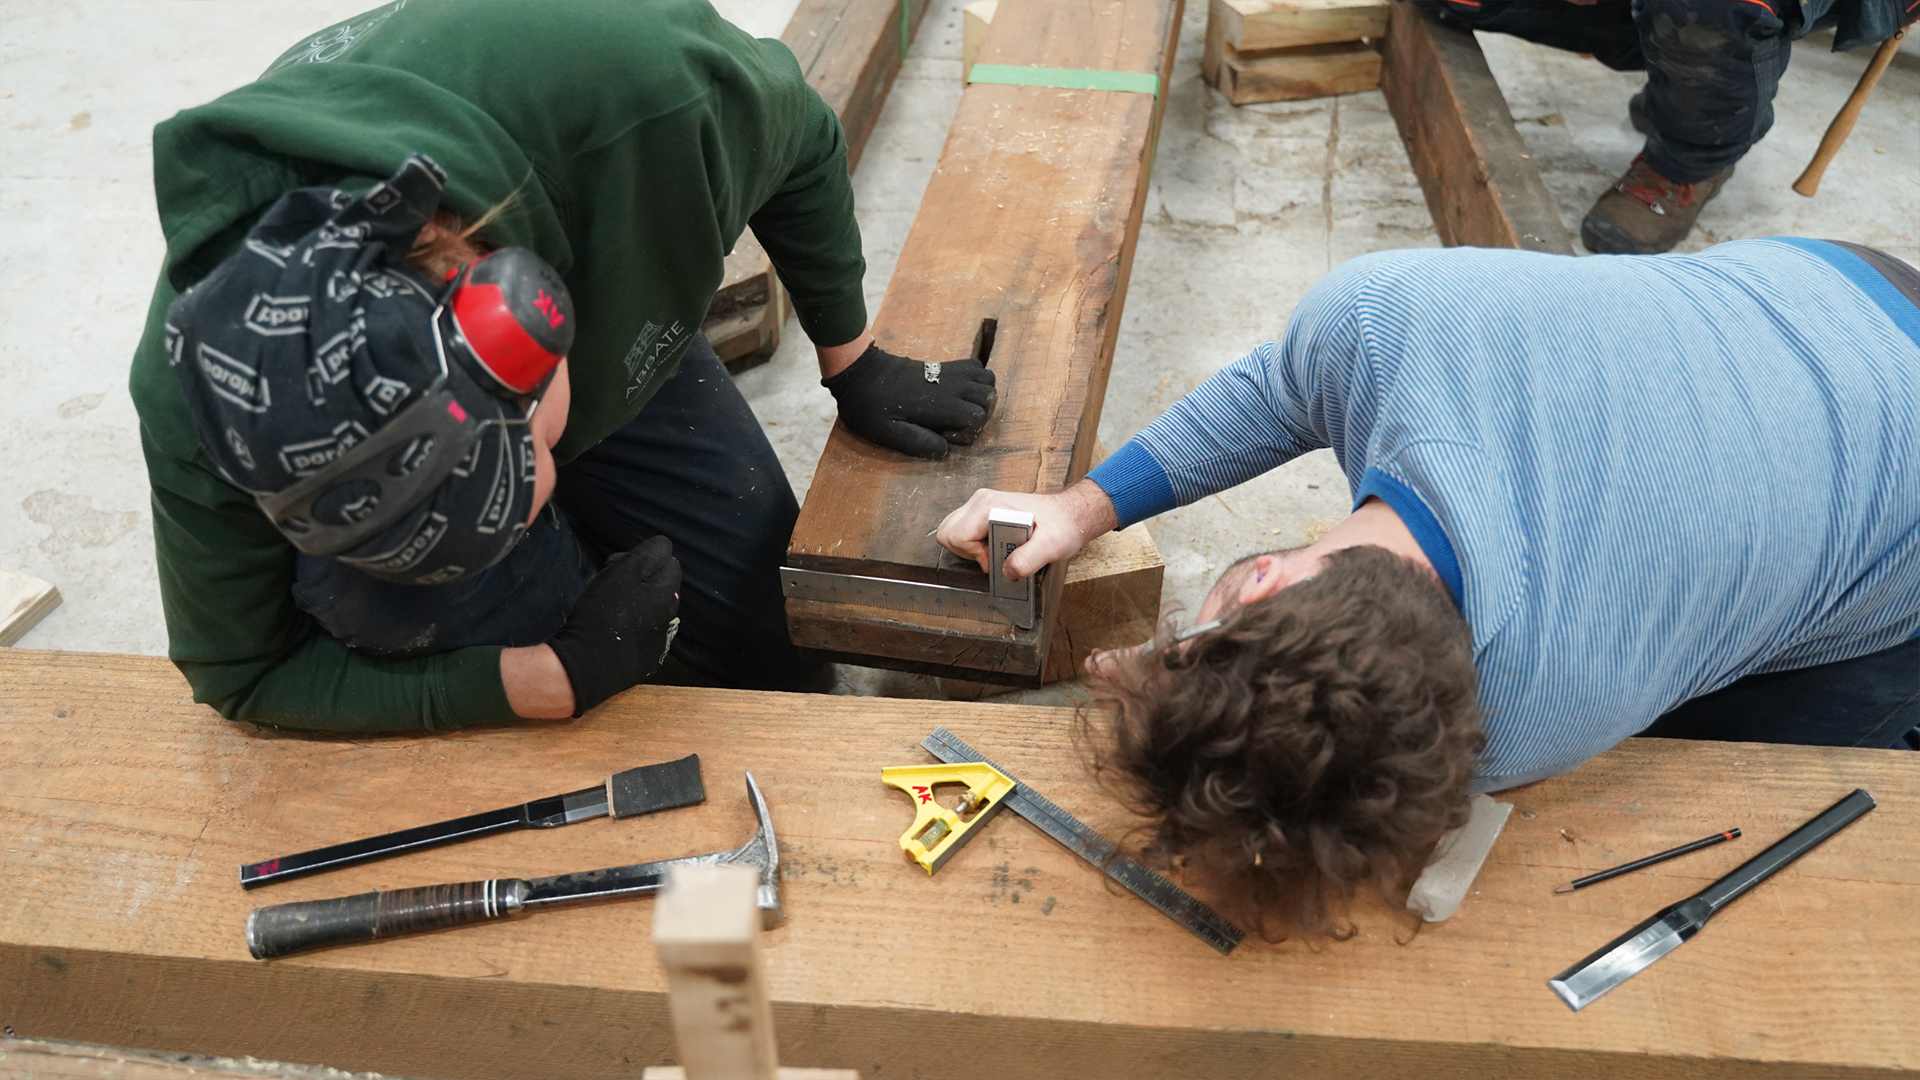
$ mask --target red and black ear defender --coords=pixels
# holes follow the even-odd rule
[[[510,247],[498,250],[460,269],[455,276],[444,304],[452,319],[455,337],[477,380],[502,397],[519,397],[539,390],[571,348],[575,334],[574,310],[568,290],[557,273],[531,250]]]

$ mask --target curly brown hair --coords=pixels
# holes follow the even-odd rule
[[[1145,856],[1182,865],[1226,910],[1272,942],[1290,935],[1343,938],[1354,932],[1344,910],[1362,882],[1399,906],[1441,835],[1466,820],[1470,786],[1484,743],[1468,625],[1431,571],[1380,547],[1360,546],[1332,552],[1318,575],[1232,612],[1222,627],[1185,643],[1108,665],[1093,681],[1096,708],[1082,715],[1097,765],[1149,821]],[[1096,730],[1097,717],[1112,719],[1110,730]]]

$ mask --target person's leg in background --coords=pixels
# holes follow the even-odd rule
[[[1731,177],[1735,164],[1765,135],[1773,123],[1773,99],[1790,57],[1790,37],[1797,27],[1781,15],[1782,6],[1797,20],[1797,0],[1633,0],[1631,11],[1644,54],[1649,83],[1636,99],[1635,120],[1648,139],[1626,174],[1597,201],[1582,223],[1581,240],[1592,253],[1651,254],[1668,251],[1688,235],[1702,208]]]
[[[655,535],[667,535],[683,568],[679,629],[670,654],[699,681],[742,688],[794,690],[818,684],[824,666],[804,659],[789,640],[778,574],[799,508],[783,470],[754,414],[703,336],[696,336],[676,374],[629,424],[560,469],[554,499],[584,540],[606,554],[624,552]]]
[[[1714,692],[1681,704],[1640,732],[1640,736],[1873,748],[1920,749],[1920,638],[1862,657],[1808,668],[1748,676]]]
[[[1412,0],[1416,5],[1436,15],[1443,22],[1473,30],[1504,33],[1550,47],[1593,55],[1596,60],[1615,70],[1641,70],[1644,66],[1640,33],[1634,23],[1631,4],[1614,0],[1589,0],[1585,2],[1507,2],[1503,0]]]

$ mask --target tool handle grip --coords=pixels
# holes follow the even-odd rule
[[[1807,853],[1874,808],[1876,802],[1864,788],[1856,790],[1734,870],[1697,895],[1715,913],[1783,868]]]
[[[250,954],[258,960],[326,946],[370,940],[514,915],[523,908],[530,886],[522,879],[496,879],[363,894],[330,899],[274,905],[253,910],[247,922],[247,940]]]

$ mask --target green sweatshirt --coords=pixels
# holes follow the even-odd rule
[[[168,253],[130,376],[151,481],[157,561],[172,658],[202,700],[230,718],[287,728],[361,730],[456,727],[512,719],[498,672],[498,648],[468,648],[419,659],[388,660],[347,649],[292,602],[295,553],[248,496],[220,479],[201,447],[161,345],[168,304],[235,250],[257,217],[289,188],[327,184],[362,190],[423,151],[449,172],[446,205],[471,220],[510,197],[510,209],[485,231],[491,244],[532,248],[567,279],[579,325],[570,361],[572,412],[555,458],[566,462],[628,422],[674,371],[722,278],[724,256],[749,222],[769,253],[811,339],[830,346],[854,339],[865,329],[864,270],[840,125],[781,42],[754,39],[726,22],[703,0],[510,3],[403,0],[327,29],[285,53],[257,81],[160,124],[154,132],[155,184]]]

